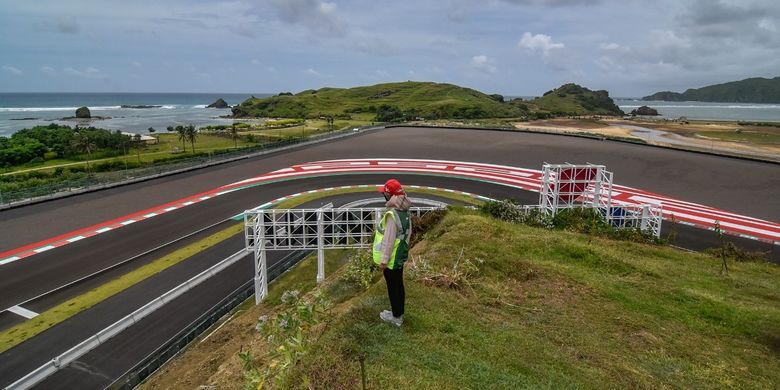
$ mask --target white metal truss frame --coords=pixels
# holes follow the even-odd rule
[[[317,209],[270,209],[248,210],[244,213],[245,237],[245,245],[247,250],[253,253],[255,269],[254,275],[256,303],[260,302],[268,293],[267,261],[266,256],[267,250],[318,250],[318,262],[317,281],[321,282],[325,278],[324,261],[324,249],[365,248],[371,247],[375,229],[386,209],[382,208],[339,208],[325,207]],[[429,212],[441,208],[429,207],[415,207],[410,209],[412,215],[421,216]]]
[[[621,204],[613,204],[609,207],[601,207],[598,209],[601,214],[613,227],[621,229],[637,229],[651,234],[658,239],[660,234],[662,219],[662,208],[651,204]]]
[[[542,211],[549,215],[555,215],[559,210],[578,207],[610,207],[611,201],[613,173],[606,170],[604,165],[588,164],[578,165],[566,163],[562,164],[552,164],[544,163],[540,193],[539,204]]]
[[[613,173],[606,170],[604,165],[590,164],[577,165],[568,163],[562,164],[552,164],[544,163],[543,168],[542,180],[540,192],[539,208],[545,215],[554,216],[559,210],[580,207],[596,209],[608,223],[617,228],[636,229],[652,233],[655,237],[660,237],[660,232],[662,217],[662,209],[659,205],[645,204],[637,205],[621,203],[613,203],[612,194]]]

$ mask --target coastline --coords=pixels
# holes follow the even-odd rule
[[[733,121],[686,121],[689,123],[640,119],[629,120],[616,118],[592,119],[569,119],[560,118],[553,119],[514,123],[515,128],[532,131],[549,132],[565,134],[585,134],[634,140],[652,145],[707,151],[727,155],[741,155],[773,161],[780,161],[780,142],[762,144],[723,139],[731,133],[736,135],[753,133],[766,134],[768,139],[780,139],[780,128],[768,126],[742,126]],[[719,136],[707,136],[708,133]]]

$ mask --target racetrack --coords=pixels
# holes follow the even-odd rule
[[[332,159],[389,157],[470,161],[539,169],[543,162],[600,163],[616,174],[614,182],[771,221],[780,221],[780,165],[627,144],[553,135],[470,130],[393,128],[306,147],[292,151],[228,164],[127,186],[0,212],[0,252],[62,234],[274,170],[305,162]],[[67,281],[114,263],[283,195],[310,189],[349,184],[381,183],[386,176],[368,175],[323,177],[274,183],[233,192],[14,262],[0,266],[0,307],[7,307]],[[36,361],[47,360],[70,343],[65,325],[52,329],[0,356],[0,365],[22,372]],[[398,175],[404,183],[460,189],[496,198],[515,197],[523,203],[536,203],[538,194],[498,186],[450,178]],[[97,328],[121,312],[128,312],[144,303],[148,295],[141,294],[127,301],[118,296],[110,303],[118,309],[96,321],[95,313],[84,312],[73,321],[89,328]],[[711,245],[715,241],[713,233],[683,227],[682,235],[691,237],[692,247]],[[181,279],[166,271],[148,294]],[[200,291],[201,296],[224,294],[225,285]],[[775,246],[746,241],[746,245],[771,250],[776,257]],[[241,242],[225,246],[215,257],[237,249]],[[180,266],[190,272],[197,268],[188,260]],[[0,385],[13,377],[4,368]],[[58,347],[46,349],[46,339]],[[146,343],[151,344],[160,340],[150,336]],[[112,361],[104,352],[103,361]],[[78,341],[79,333],[70,338]]]

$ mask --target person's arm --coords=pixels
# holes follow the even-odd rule
[[[393,251],[394,246],[394,242],[396,238],[397,231],[394,218],[387,218],[385,229],[385,233],[381,245],[381,261],[380,268],[382,269],[386,268]]]

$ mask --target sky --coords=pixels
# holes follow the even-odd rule
[[[594,89],[607,89],[612,97],[639,97],[663,90],[677,91],[750,77],[780,77],[780,0],[621,0],[403,0],[385,1],[331,0],[202,1],[198,0],[108,1],[0,0],[0,92],[197,92],[272,93],[326,87],[347,87],[405,80],[445,82],[511,96],[536,96],[569,81]]]

